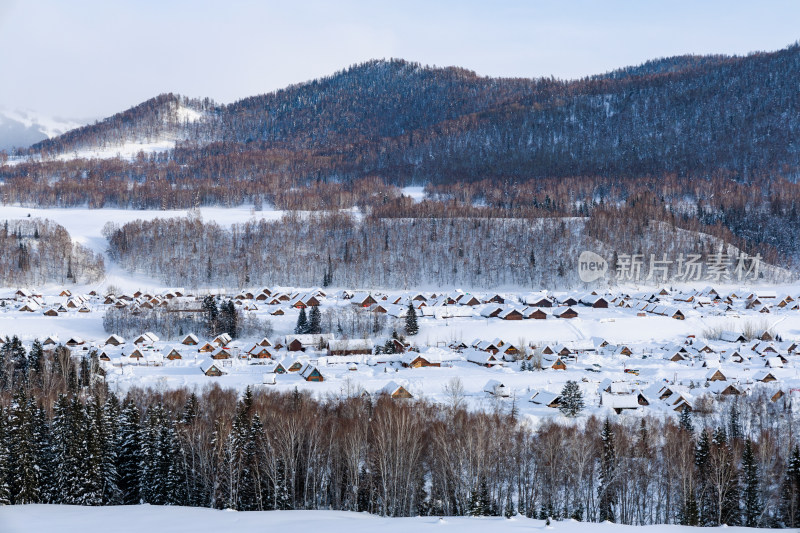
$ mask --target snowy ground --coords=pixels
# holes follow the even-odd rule
[[[463,383],[468,404],[475,408],[508,409],[512,398],[497,399],[483,391],[490,378],[504,383],[521,412],[534,418],[558,415],[557,410],[528,402],[535,391],[558,393],[568,379],[578,381],[587,396],[588,412],[600,412],[598,388],[603,380],[626,381],[652,398],[665,383],[703,385],[708,368],[702,358],[677,363],[665,360],[658,352],[666,343],[684,344],[690,334],[700,339],[705,331],[716,326],[735,331],[748,322],[759,322],[786,341],[800,341],[800,311],[776,308],[764,315],[745,309],[741,298],[734,304],[735,310],[721,315],[716,306],[702,308],[681,304],[686,320],[650,315],[638,316],[636,310],[616,307],[601,310],[578,305],[579,318],[511,321],[481,317],[478,307],[469,318],[420,318],[420,333],[410,340],[421,353],[443,359],[442,368],[404,368],[397,362],[378,364],[363,355],[352,358],[327,358],[323,352],[305,354],[305,360],[318,366],[325,379],[323,383],[305,382],[295,373],[276,376],[275,385],[263,385],[278,390],[305,389],[320,397],[362,390],[374,393],[392,380],[404,386],[416,397],[445,402],[444,386],[457,376]],[[593,338],[601,338],[613,344],[626,344],[634,351],[633,357],[583,352],[575,362],[568,362],[566,371],[521,372],[518,361],[489,369],[466,361],[446,348],[456,340],[468,344],[477,339],[489,341],[497,338],[519,346],[561,343],[573,347],[591,344]],[[263,383],[264,367],[257,365],[231,365],[221,377],[204,376],[204,356],[183,346],[183,361],[165,361],[158,366],[126,360],[122,366],[117,363],[106,378],[113,390],[123,393],[132,386],[150,386],[158,388],[201,387],[214,383],[239,389]],[[0,308],[0,334],[17,335],[27,342],[54,334],[64,342],[72,336],[81,336],[89,346],[101,347],[109,332],[104,331],[102,321],[105,307],[97,297],[88,304],[92,312],[82,313],[72,310],[57,317],[17,311],[12,306]],[[108,246],[101,230],[107,222],[123,224],[131,220],[190,216],[188,211],[89,209],[42,209],[6,206],[0,209],[0,218],[42,217],[63,225],[75,240],[102,254]],[[94,289],[101,296],[110,284],[131,295],[136,289],[158,294],[166,289],[162,283],[140,274],[125,271],[106,257],[107,279],[93,285],[68,287],[75,294],[85,294]],[[252,218],[274,220],[284,215],[280,210],[254,211],[250,205],[236,208],[203,208],[193,215],[227,225]],[[747,352],[754,357],[744,362],[732,363],[723,356],[710,364],[724,369],[735,381],[752,390],[753,376],[764,369],[766,357]],[[271,316],[276,307],[259,303],[258,317],[269,319],[273,327],[272,341],[292,333],[299,311],[283,304],[284,316]],[[771,369],[785,393],[800,388],[800,356],[792,351],[784,368]],[[720,294],[767,290],[777,295],[800,295],[800,285],[743,288],[730,285],[714,284]],[[35,287],[42,292],[47,307],[66,303],[67,299],[57,296],[63,287]],[[322,308],[351,305],[338,296],[342,288],[330,287]],[[163,356],[179,341],[166,339],[152,348]],[[652,401],[646,412],[672,411],[666,404]],[[424,195],[421,187],[408,187],[403,191],[418,200]],[[235,345],[245,351],[260,338],[240,339]],[[282,351],[278,360],[287,365],[299,355]],[[526,293],[530,289],[517,288],[505,293],[513,299]],[[636,292],[639,287],[618,287],[613,292]],[[718,352],[732,349],[736,346],[714,345]],[[440,295],[455,287],[436,288]],[[638,377],[624,371],[633,368],[639,371]],[[123,353],[108,353],[118,361]],[[386,337],[373,339],[381,345]]]
[[[445,517],[384,518],[368,514],[331,511],[295,511],[239,512],[179,507],[132,506],[118,507],[84,507],[53,505],[0,506],[0,532],[12,533],[57,531],[63,533],[167,533],[211,533],[230,532],[243,533],[273,531],[348,533],[411,533],[432,531],[441,532],[476,533],[491,531],[495,533],[530,531],[552,531],[556,533],[607,533],[623,531],[635,531],[639,533],[692,533],[698,529],[682,526],[626,526],[607,523],[599,524],[570,521],[554,522],[548,527],[542,520],[532,520],[519,516],[512,519],[485,517],[478,518],[460,517]],[[724,527],[725,532],[768,531],[737,527]]]

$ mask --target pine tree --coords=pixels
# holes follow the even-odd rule
[[[69,453],[68,446],[68,437],[71,432],[69,412],[69,405],[67,397],[63,394],[58,397],[54,407],[52,423],[52,455],[54,463],[52,497],[49,503],[67,503],[68,494],[65,493],[70,487],[68,486],[66,468]]]
[[[164,505],[167,501],[167,481],[168,467],[165,463],[164,437],[163,432],[167,423],[166,414],[161,404],[156,404],[148,409],[144,426],[141,433],[140,489],[141,498],[144,502],[156,505]]]
[[[27,353],[21,341],[15,334],[11,339],[10,358],[13,366],[12,387],[24,386],[27,382],[28,374],[28,362]]]
[[[419,331],[416,311],[413,306],[412,302],[409,302],[405,319],[405,326],[406,334],[410,336],[416,335]]]
[[[82,427],[84,447],[84,459],[81,464],[84,477],[82,489],[82,498],[80,504],[85,505],[95,506],[103,504],[104,481],[103,464],[105,451],[107,430],[103,414],[103,410],[98,398],[94,397],[87,402],[85,415],[82,419]]]
[[[44,360],[43,346],[37,338],[32,344],[28,357],[29,363],[29,371],[34,377],[33,383],[37,386],[41,386],[42,373]]]
[[[285,462],[281,458],[277,462],[274,486],[274,510],[289,510],[293,509],[292,496],[291,498],[289,483],[287,479]],[[365,490],[364,501],[359,496],[359,511],[368,511],[370,507],[369,502],[369,492]],[[359,487],[363,486],[366,488],[366,484],[360,483]]]
[[[511,488],[508,488],[504,511],[504,516],[508,519],[512,518],[516,515],[516,511],[513,500]]]
[[[318,306],[313,306],[310,311],[308,327],[309,333],[316,334],[322,334],[321,319],[321,313]]]
[[[598,490],[599,506],[599,519],[601,522],[606,521],[614,522],[614,506],[615,502],[613,485],[616,472],[616,455],[614,439],[614,435],[610,424],[610,420],[606,419],[601,433],[602,451],[600,470],[600,477]]]
[[[44,409],[40,407],[36,409],[34,416],[34,443],[36,451],[37,461],[37,466],[39,477],[39,501],[42,503],[49,503],[53,501],[53,495],[52,493],[55,483],[52,441],[50,429]]]
[[[238,338],[239,334],[239,330],[238,313],[232,300],[228,300],[221,305],[218,322],[220,330],[228,333],[233,339]]]
[[[160,441],[160,446],[163,455],[162,459],[163,463],[161,470],[166,471],[165,486],[164,503],[168,505],[188,505],[188,495],[186,489],[186,477],[185,464],[183,460],[179,441],[177,437],[175,424],[170,420],[166,420],[161,430]]]
[[[743,484],[742,488],[744,519],[744,526],[749,527],[758,527],[762,510],[760,499],[760,486],[757,462],[752,447],[752,442],[747,438],[742,457],[742,466]]]
[[[296,325],[294,331],[297,334],[308,334],[309,326],[305,308],[301,308]]]
[[[800,446],[795,445],[789,458],[785,475],[781,488],[781,497],[779,515],[781,523],[784,527],[795,528],[800,527]]]
[[[11,458],[8,443],[10,439],[7,425],[6,412],[0,403],[0,506],[11,504],[10,471],[9,473]]]
[[[88,389],[91,383],[90,366],[89,361],[87,357],[83,356],[80,360],[79,385],[81,388]]]
[[[34,426],[35,405],[27,397],[23,390],[15,395],[10,411],[10,419],[8,427],[10,436],[10,454],[13,459],[10,465],[11,483],[11,490],[13,497],[13,503],[17,505],[39,503],[39,471],[37,465],[37,459]]]
[[[480,496],[479,486],[475,486],[470,493],[470,498],[468,514],[473,517],[480,516],[485,516],[487,513],[485,508],[483,504],[483,500]]]
[[[692,420],[692,415],[691,411],[688,407],[681,410],[679,417],[679,427],[684,431],[692,435],[694,432],[694,428]]]
[[[560,396],[559,410],[567,417],[576,417],[584,408],[584,402],[582,393],[577,383],[572,380],[568,380],[562,390]]]
[[[698,525],[711,523],[710,517],[714,514],[712,508],[713,507],[709,484],[709,467],[710,445],[709,435],[707,430],[701,430],[700,435],[695,450],[695,465],[697,469],[698,477],[698,496],[697,507]]]
[[[116,459],[116,467],[118,478],[118,484],[123,504],[132,505],[140,503],[141,498],[140,487],[140,466],[141,444],[140,413],[135,403],[129,399],[124,404],[120,414],[117,433],[118,451]]]
[[[741,439],[743,435],[740,419],[740,415],[738,406],[737,402],[734,401],[731,406],[729,414],[729,424],[728,435],[731,440]]]
[[[205,315],[206,325],[206,329],[209,335],[213,337],[217,335],[219,315],[219,311],[215,297],[211,295],[208,295],[203,298],[202,307]]]

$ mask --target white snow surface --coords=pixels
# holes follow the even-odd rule
[[[362,513],[334,511],[281,511],[247,512],[223,511],[200,508],[148,506],[86,507],[59,505],[0,506],[0,532],[11,533],[57,531],[61,533],[167,533],[243,533],[273,531],[348,533],[410,533],[433,531],[439,532],[478,533],[489,531],[496,533],[551,530],[555,533],[607,533],[623,531],[647,533],[694,533],[696,528],[685,526],[660,525],[650,526],[627,526],[608,523],[583,523],[572,520],[552,522],[548,527],[543,520],[534,520],[519,516],[509,519],[493,517],[430,517],[388,518]],[[737,527],[723,527],[726,532],[739,533],[771,530]]]

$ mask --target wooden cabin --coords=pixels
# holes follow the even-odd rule
[[[324,380],[322,375],[316,367],[310,364],[306,364],[300,371],[300,375],[305,381],[312,382],[323,382]]]

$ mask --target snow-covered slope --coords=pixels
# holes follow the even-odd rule
[[[610,523],[594,524],[572,521],[554,522],[548,527],[543,520],[532,520],[519,516],[512,519],[488,517],[473,518],[463,517],[433,517],[385,518],[367,514],[330,511],[294,511],[240,512],[180,507],[133,506],[115,507],[87,507],[52,505],[0,506],[0,531],[7,533],[58,531],[62,533],[139,533],[143,531],[150,533],[211,533],[230,532],[243,533],[273,531],[348,533],[382,533],[439,532],[478,533],[488,531],[499,533],[550,531],[554,533],[610,533],[614,532],[643,533],[694,533],[698,529],[684,526],[622,526]],[[724,528],[729,533],[756,531],[748,528]]]

